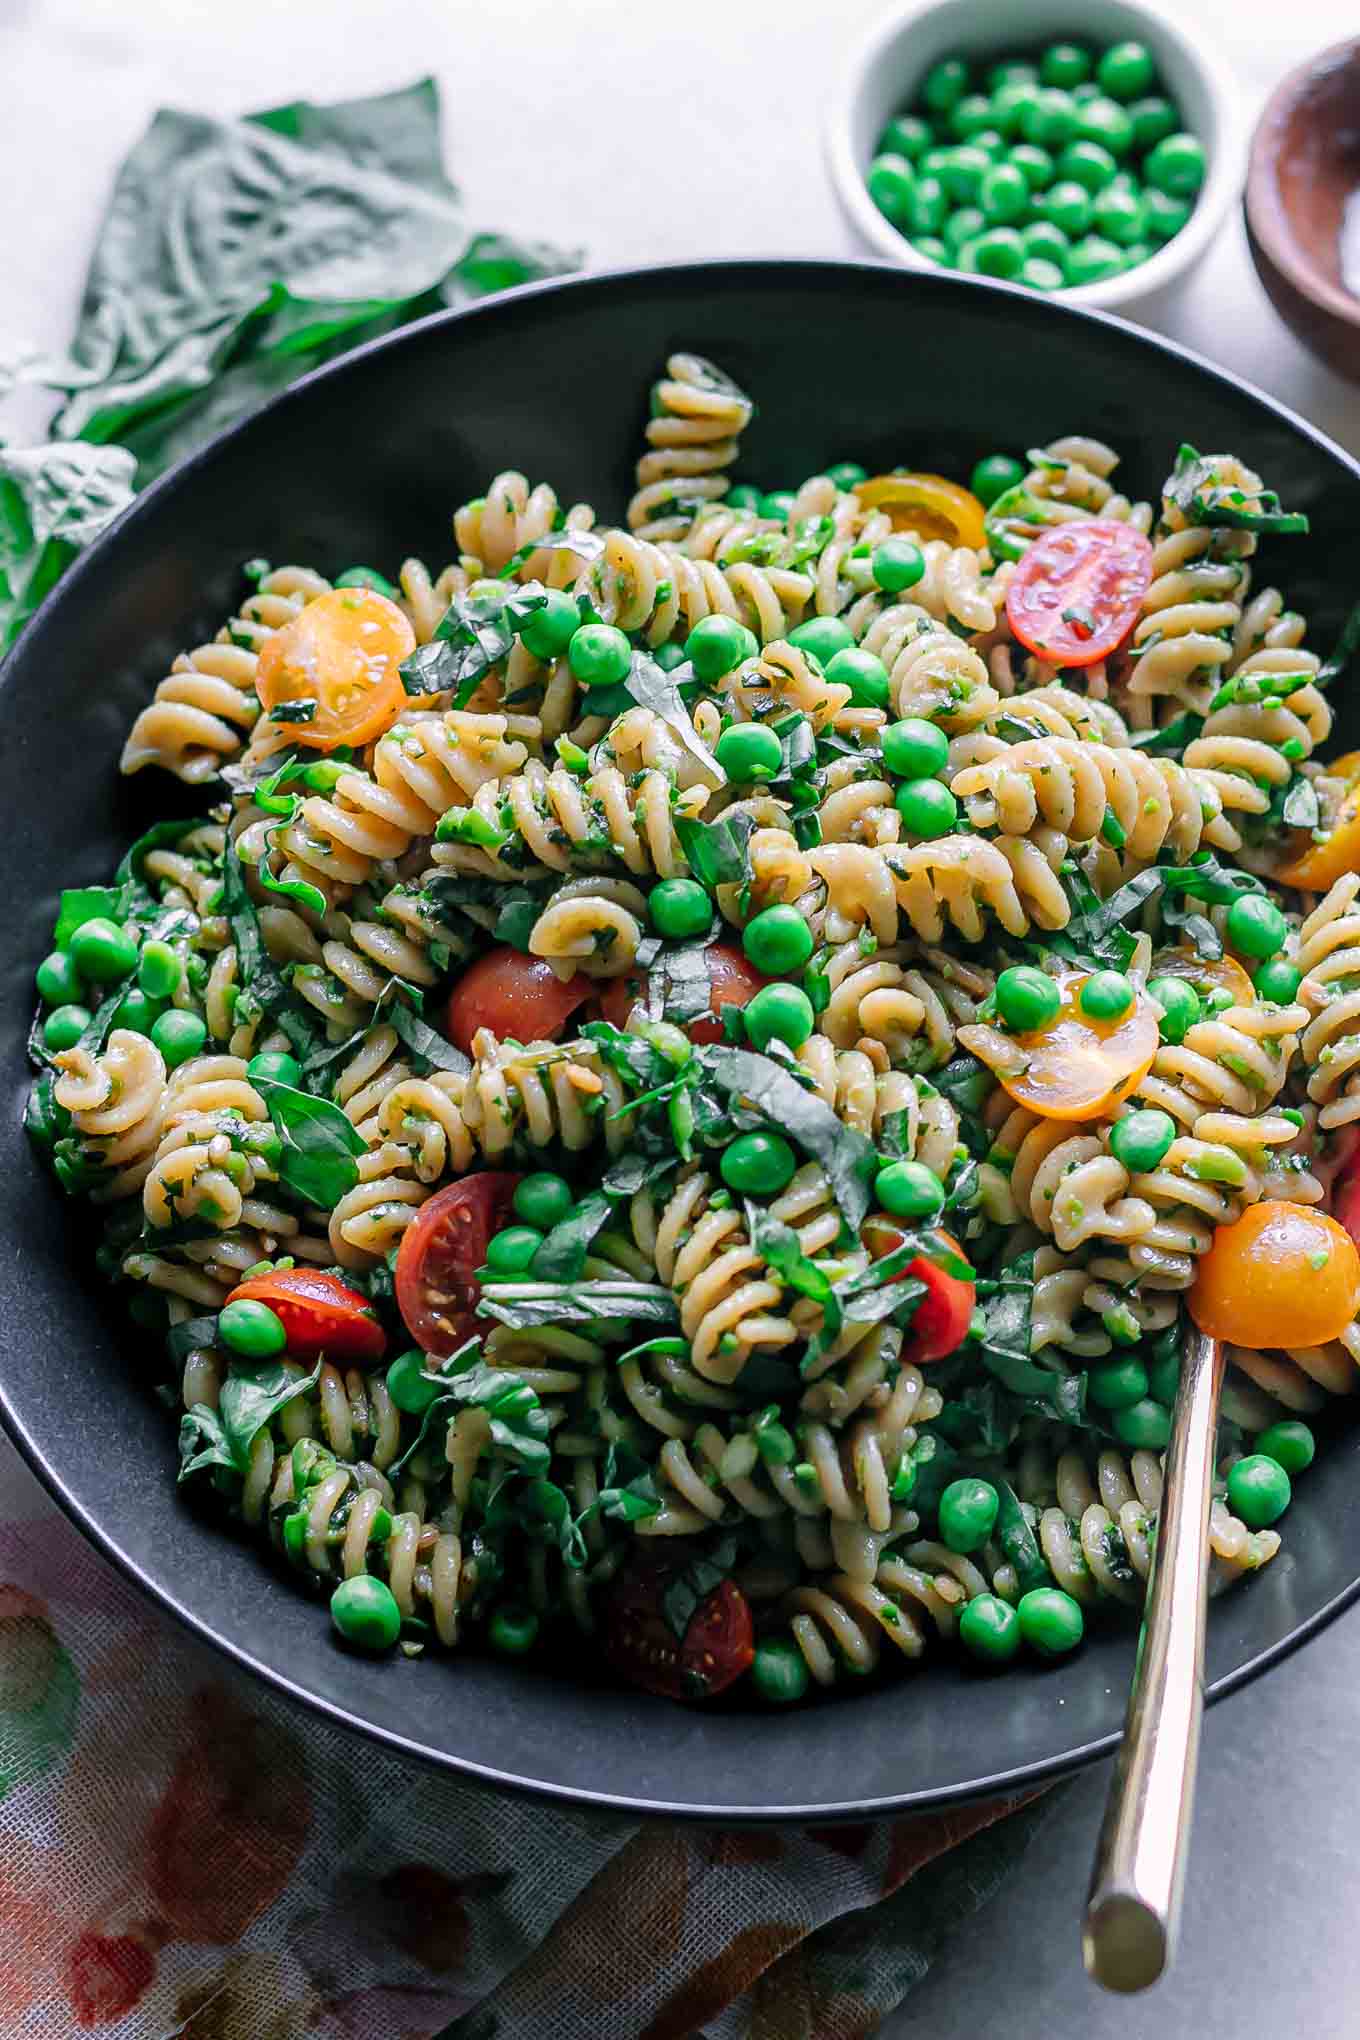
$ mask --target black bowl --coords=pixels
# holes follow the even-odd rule
[[[759,400],[743,463],[768,486],[789,485],[836,458],[965,474],[978,455],[1081,429],[1122,448],[1130,490],[1154,494],[1181,440],[1237,452],[1313,522],[1312,536],[1266,547],[1263,567],[1312,618],[1312,643],[1328,649],[1353,594],[1360,466],[1303,422],[1222,372],[1129,326],[1002,286],[865,264],[765,263],[679,267],[558,283],[412,327],[314,376],[156,484],[63,581],[6,665],[0,723],[0,886],[12,917],[3,1016],[8,1116],[0,1165],[0,1299],[6,1332],[0,1403],[9,1430],[58,1499],[99,1547],[186,1622],[281,1689],[408,1752],[501,1784],[634,1810],[747,1819],[841,1817],[932,1806],[1034,1784],[1109,1750],[1119,1730],[1133,1647],[1128,1628],[1102,1630],[1073,1660],[988,1681],[945,1660],[902,1681],[783,1714],[688,1711],[598,1682],[586,1661],[551,1673],[471,1655],[455,1663],[374,1662],[343,1654],[321,1609],[175,1497],[173,1426],[137,1384],[137,1353],[18,1124],[34,966],[45,950],[59,888],[104,879],[135,830],[179,792],[147,775],[121,786],[115,764],[126,726],[179,647],[210,636],[240,590],[239,565],[253,554],[336,569],[359,558],[389,570],[409,551],[445,558],[451,507],[510,466],[617,517],[627,497],[652,373],[675,347],[712,355]],[[1215,1695],[1230,1691],[1313,1633],[1360,1592],[1360,1493],[1348,1439],[1310,1470],[1278,1561],[1212,1610],[1208,1656]]]

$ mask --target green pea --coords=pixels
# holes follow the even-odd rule
[[[575,601],[565,590],[549,590],[542,607],[530,613],[520,627],[519,635],[524,646],[535,658],[545,661],[556,658],[566,651],[580,624],[579,612]]]
[[[493,1611],[488,1624],[488,1640],[493,1648],[504,1655],[516,1656],[528,1653],[536,1643],[540,1627],[540,1618],[534,1610],[519,1604],[503,1603]]]
[[[970,76],[968,66],[959,58],[946,58],[937,63],[926,75],[922,85],[922,98],[929,111],[939,115],[947,115],[964,95],[969,86]]]
[[[758,1132],[738,1136],[723,1152],[719,1165],[722,1178],[729,1188],[740,1194],[773,1195],[787,1187],[797,1169],[797,1159],[792,1146],[781,1134]]]
[[[91,1023],[93,1015],[88,1008],[78,1003],[68,1003],[54,1009],[47,1017],[43,1026],[43,1038],[45,1046],[54,1052],[60,1052],[74,1047]]]
[[[991,454],[978,461],[972,469],[969,484],[970,490],[986,507],[990,507],[1003,493],[1022,482],[1026,471],[1023,464],[1011,456],[1003,454]]]
[[[932,136],[929,124],[915,115],[899,115],[888,121],[878,140],[877,155],[897,155],[914,164],[931,145]]]
[[[1015,1657],[1021,1645],[1021,1631],[1017,1610],[994,1594],[982,1593],[967,1602],[958,1619],[958,1633],[961,1644],[973,1656],[983,1662],[1002,1665]]]
[[[884,764],[894,775],[908,781],[931,779],[945,768],[948,757],[948,738],[938,726],[919,718],[908,718],[886,726],[882,731],[881,744]]]
[[[676,878],[661,881],[652,889],[648,903],[651,920],[658,933],[675,940],[707,933],[713,915],[713,906],[709,894],[697,880]]]
[[[948,124],[951,131],[959,140],[966,141],[992,126],[993,119],[992,100],[987,94],[971,93],[963,96],[952,109],[948,117]]]
[[[1171,1433],[1171,1416],[1167,1408],[1150,1396],[1114,1413],[1111,1420],[1111,1427],[1119,1440],[1131,1449],[1162,1451],[1169,1444]]]
[[[389,1365],[385,1376],[388,1395],[398,1410],[410,1415],[421,1415],[442,1392],[437,1384],[424,1378],[424,1372],[428,1364],[425,1354],[416,1348],[397,1356]]]
[[[734,509],[744,510],[758,513],[763,492],[752,484],[738,483],[730,488],[725,499],[726,505]]]
[[[1203,182],[1206,166],[1205,152],[1199,140],[1189,133],[1180,132],[1164,137],[1149,153],[1143,165],[1145,180],[1156,189],[1176,198],[1187,199],[1197,193]]]
[[[113,1016],[113,1025],[149,1037],[156,1022],[167,1008],[164,1000],[151,998],[143,991],[134,987],[124,994]]]
[[[923,779],[908,782],[899,788],[895,797],[895,805],[906,829],[912,835],[925,839],[934,839],[949,834],[955,827],[958,815],[958,803],[952,792],[939,779]]]
[[[793,1642],[783,1639],[769,1639],[756,1646],[750,1672],[752,1684],[763,1700],[780,1706],[796,1702],[806,1694],[809,1683],[809,1672],[802,1654]]]
[[[1288,1507],[1293,1494],[1289,1474],[1278,1460],[1258,1452],[1238,1460],[1230,1467],[1227,1477],[1227,1500],[1229,1508],[1250,1530],[1262,1529],[1274,1523]]]
[[[960,250],[985,229],[986,222],[979,208],[972,206],[960,206],[948,215],[942,229],[942,236],[953,257],[957,259]]]
[[[1125,268],[1131,269],[1150,259],[1157,250],[1146,239],[1138,239],[1124,245],[1123,252]]]
[[[1094,1364],[1088,1374],[1088,1399],[1099,1408],[1113,1412],[1133,1406],[1147,1397],[1149,1386],[1148,1374],[1141,1362],[1132,1356]]]
[[[1128,1012],[1134,1004],[1135,992],[1130,980],[1119,971],[1103,970],[1094,973],[1084,981],[1077,1001],[1082,1011],[1091,1018],[1105,1020],[1118,1019]]]
[[[879,211],[895,225],[904,226],[908,220],[915,179],[911,164],[905,158],[897,156],[878,156],[872,162],[866,175],[866,184],[871,198]]]
[[[938,177],[923,174],[916,179],[906,218],[906,229],[913,237],[938,235],[948,214],[949,202],[943,183]]]
[[[1224,986],[1210,986],[1204,994],[1203,1007],[1205,1017],[1211,1018],[1229,1009],[1234,1003],[1233,993]]]
[[[1097,196],[1094,209],[1094,221],[1097,231],[1112,241],[1127,248],[1140,240],[1145,228],[1144,208],[1139,197],[1123,190],[1108,189]]]
[[[760,1420],[755,1431],[755,1439],[759,1455],[767,1464],[783,1466],[793,1464],[797,1457],[797,1446],[792,1434],[783,1424],[772,1420],[768,1421]]]
[[[838,490],[848,493],[852,492],[868,478],[867,470],[857,462],[843,461],[829,466],[825,471],[826,475],[835,485]]]
[[[1040,219],[1026,225],[1020,232],[1027,259],[1039,259],[1049,261],[1062,269],[1069,245],[1068,238],[1059,225],[1049,219]],[[1017,468],[1022,468],[1016,480],[1022,482],[1024,470],[1017,461]]]
[[[1035,103],[1039,95],[1038,82],[1031,80],[1011,80],[994,90],[991,101],[991,117],[993,126],[1007,139],[1015,137],[1020,131],[1027,109]]]
[[[950,159],[941,172],[942,181],[949,196],[957,202],[971,206],[976,204],[982,180],[991,167],[991,159],[986,151],[971,143],[961,143],[951,152]]]
[[[987,1541],[995,1524],[999,1508],[999,1493],[991,1483],[978,1477],[965,1477],[950,1483],[941,1494],[938,1512],[941,1539],[950,1550],[963,1554],[974,1551]]]
[[[579,626],[573,634],[568,647],[568,662],[573,676],[586,686],[605,686],[622,682],[631,670],[632,648],[626,635],[614,626],[600,623],[587,623]]]
[[[934,1216],[944,1208],[946,1191],[938,1176],[925,1165],[911,1161],[895,1160],[879,1171],[875,1180],[875,1195],[881,1207],[891,1215],[906,1218],[924,1218]]]
[[[1132,126],[1134,150],[1140,153],[1147,152],[1176,130],[1177,118],[1175,109],[1166,98],[1156,95],[1137,99],[1127,107]]]
[[[669,642],[653,649],[652,656],[655,662],[663,671],[669,672],[686,663],[683,646],[674,642]],[[726,500],[731,502],[731,496]]]
[[[685,644],[685,653],[693,665],[696,677],[711,684],[733,670],[745,659],[754,655],[759,648],[754,634],[734,617],[718,613],[703,618],[688,635]]]
[[[363,588],[372,590],[394,601],[399,600],[401,591],[376,569],[361,564],[349,567],[336,577],[333,585],[337,588]]]
[[[1192,985],[1182,978],[1163,976],[1151,980],[1147,987],[1149,996],[1160,1011],[1159,1031],[1163,1041],[1173,1045],[1180,1045],[1189,1029],[1201,1018],[1201,1003]]]
[[[1316,1450],[1314,1435],[1307,1424],[1298,1420],[1282,1420],[1262,1431],[1255,1440],[1256,1453],[1275,1461],[1291,1477],[1305,1470],[1313,1461]]]
[[[883,541],[875,547],[871,557],[871,569],[874,582],[886,593],[895,594],[904,592],[919,582],[925,574],[925,559],[920,547],[910,539],[892,538]]]
[[[1007,159],[1012,167],[1018,170],[1025,179],[1031,195],[1048,188],[1056,173],[1055,159],[1049,151],[1033,144],[1021,143],[1012,148]]]
[[[566,1218],[575,1206],[575,1196],[571,1187],[563,1177],[551,1171],[536,1171],[525,1176],[517,1186],[513,1196],[513,1207],[517,1216],[527,1223],[546,1232]]]
[[[829,616],[818,616],[801,623],[788,633],[787,641],[803,652],[811,654],[825,666],[841,651],[853,648],[855,643],[854,634],[846,624],[838,618]]]
[[[1000,60],[989,68],[985,76],[985,83],[988,90],[994,94],[1004,86],[1013,83],[1035,83],[1039,80],[1037,66],[1026,59],[1009,58]]]
[[[980,208],[987,219],[994,224],[1008,225],[1020,218],[1029,204],[1030,187],[1022,171],[1011,163],[996,163],[983,178],[979,193]]]
[[[295,1088],[299,1087],[301,1076],[300,1066],[293,1056],[283,1051],[265,1051],[255,1056],[247,1063],[246,1075],[252,1082],[262,1080],[284,1084]]]
[[[367,1574],[358,1574],[344,1580],[333,1591],[330,1602],[331,1621],[344,1641],[364,1650],[379,1653],[392,1647],[400,1636],[401,1616],[396,1599],[385,1583]]]
[[[1092,214],[1092,202],[1089,194],[1083,185],[1071,179],[1062,179],[1051,186],[1042,198],[1042,218],[1058,227],[1068,237],[1080,236],[1088,231]]]
[[[109,918],[95,917],[83,923],[71,936],[68,948],[73,963],[83,979],[98,984],[113,984],[125,979],[136,969],[138,958],[136,940],[134,934]]]
[[[152,1027],[150,1038],[163,1057],[168,1068],[173,1069],[202,1053],[207,1041],[207,1028],[203,1019],[195,1014],[172,1009],[161,1016]]]
[[[1191,216],[1192,207],[1187,201],[1149,186],[1145,190],[1143,196],[1146,227],[1151,238],[1160,242],[1168,241],[1180,232]]]
[[[1176,1341],[1170,1340],[1164,1348],[1159,1347],[1147,1364],[1150,1394],[1155,1401],[1169,1410],[1174,1406],[1179,1388],[1180,1368],[1180,1356]]]
[[[1090,194],[1097,194],[1107,187],[1117,174],[1117,166],[1113,155],[1098,143],[1088,140],[1078,140],[1069,144],[1061,153],[1057,167],[1060,178],[1078,182]]]
[[[934,263],[948,265],[950,261],[950,252],[943,241],[934,236],[920,235],[913,239],[911,244],[917,253]]]
[[[1022,1595],[1017,1607],[1019,1628],[1024,1641],[1042,1657],[1056,1657],[1071,1651],[1081,1642],[1084,1631],[1084,1620],[1080,1603],[1059,1588],[1036,1588]]]
[[[800,987],[783,983],[764,986],[743,1009],[747,1037],[757,1049],[763,1050],[776,1040],[796,1051],[809,1040],[815,1028],[815,1013],[810,999]]]
[[[732,725],[719,737],[714,754],[718,764],[732,780],[741,783],[773,779],[778,773],[782,763],[782,750],[779,737],[767,725],[750,723]]]
[[[938,145],[928,150],[919,160],[918,169],[924,175],[942,178],[944,169],[952,156],[952,146]]]
[[[1168,1113],[1156,1108],[1146,1108],[1123,1115],[1111,1129],[1109,1139],[1110,1151],[1121,1165],[1132,1173],[1141,1174],[1158,1168],[1168,1153],[1176,1137],[1176,1125]]]
[[[1071,138],[1076,130],[1078,111],[1067,90],[1045,87],[1040,91],[1032,105],[1025,109],[1021,122],[1021,132],[1025,140],[1047,148],[1059,148]]]
[[[489,1239],[485,1252],[486,1266],[499,1275],[514,1275],[526,1272],[545,1236],[537,1228],[522,1224],[504,1228]]]
[[[813,942],[812,932],[802,914],[793,905],[777,905],[766,908],[754,916],[743,931],[743,950],[749,961],[766,976],[785,976],[802,969],[812,954]]]
[[[1102,53],[1096,68],[1096,77],[1103,90],[1116,100],[1128,101],[1149,90],[1155,79],[1155,66],[1149,50],[1142,42],[1128,40],[1113,44]]]
[[[1027,256],[1021,266],[1017,280],[1027,287],[1043,291],[1052,291],[1064,288],[1066,284],[1065,271],[1058,263],[1041,256]]]
[[[1075,108],[1075,137],[1102,146],[1114,157],[1126,156],[1132,146],[1133,136],[1131,119],[1125,109],[1112,99],[1101,96]]]
[[[891,699],[888,671],[876,655],[857,647],[850,647],[835,654],[827,664],[825,670],[827,680],[839,685],[849,685],[852,705],[887,709]]]
[[[1283,949],[1289,934],[1289,924],[1273,900],[1267,899],[1264,893],[1241,893],[1228,909],[1227,932],[1229,942],[1241,955],[1253,957],[1265,962]]]
[[[54,1006],[82,1002],[84,987],[73,959],[65,952],[57,950],[50,953],[39,966],[35,975],[38,992],[45,1002]]]
[[[1004,1026],[1019,1032],[1027,1032],[1049,1026],[1061,1010],[1062,997],[1058,985],[1044,972],[1033,966],[1011,966],[1002,971],[996,980],[995,995],[997,1013]]]
[[[1043,53],[1039,61],[1039,76],[1042,84],[1070,90],[1088,80],[1092,76],[1093,62],[1090,52],[1083,47],[1069,42],[1061,42],[1049,46]]]
[[[225,1305],[218,1316],[217,1337],[228,1350],[245,1358],[259,1359],[276,1356],[286,1350],[288,1333],[278,1314],[264,1302],[251,1299],[239,1299]]]
[[[1087,104],[1097,98],[1102,96],[1100,86],[1092,79],[1088,79],[1070,89],[1074,105],[1079,106]]]
[[[1014,227],[991,227],[975,241],[977,265],[981,273],[1007,279],[1014,278],[1025,260],[1025,252],[1019,233]]]
[[[158,939],[145,942],[141,951],[138,966],[138,982],[140,989],[150,997],[167,1001],[179,989],[183,976],[183,966],[179,955],[169,943]]]
[[[1068,254],[1066,268],[1069,285],[1075,287],[1104,280],[1120,273],[1124,267],[1123,257],[1117,246],[1104,238],[1092,234],[1074,243]]]

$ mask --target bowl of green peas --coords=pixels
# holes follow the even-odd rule
[[[1009,281],[1086,305],[1115,309],[1162,290],[1196,263],[1224,222],[1240,188],[1243,136],[1236,90],[1213,52],[1177,18],[1148,0],[920,0],[880,23],[855,53],[829,117],[827,140],[832,177],[852,225],[883,254],[910,268],[946,267]]]

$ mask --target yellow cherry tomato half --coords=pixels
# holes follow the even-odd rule
[[[1053,1021],[1043,1028],[1017,1033],[1012,1037],[1028,1058],[1023,1072],[1000,1077],[1004,1088],[1014,1100],[1042,1117],[1080,1122],[1105,1115],[1135,1091],[1150,1068],[1159,1043],[1158,1010],[1145,993],[1138,993],[1128,1011],[1117,1019],[1095,1018],[1083,1012],[1078,999],[1088,974],[1061,974],[1057,978],[1063,1001]]]
[[[1202,960],[1193,950],[1178,948],[1156,955],[1149,977],[1170,976],[1185,979],[1201,992],[1212,988],[1227,989],[1235,1006],[1251,1006],[1255,1001],[1255,991],[1249,976],[1235,959],[1226,955],[1215,961]]]
[[[1360,1304],[1360,1254],[1346,1230],[1334,1219],[1314,1209],[1285,1201],[1251,1205],[1235,1223],[1217,1230],[1208,1253],[1200,1260],[1188,1301],[1193,1322],[1207,1335],[1252,1349],[1299,1348],[1323,1344],[1338,1337],[1352,1321]]]
[[[985,543],[985,506],[969,491],[943,477],[928,473],[879,475],[857,485],[854,492],[864,506],[882,509],[889,515],[895,530],[906,531],[925,539],[944,538],[954,545],[981,548]]]
[[[325,752],[341,744],[358,746],[380,735],[401,711],[407,698],[398,667],[416,647],[411,622],[394,602],[372,589],[336,588],[306,605],[292,620],[266,641],[257,661],[256,690],[265,713],[295,703],[314,703],[314,713],[295,722],[281,717],[277,725],[292,743]]]
[[[1318,844],[1302,831],[1297,838],[1304,846],[1297,857],[1280,868],[1275,876],[1283,883],[1308,891],[1325,891],[1344,874],[1360,870],[1360,752],[1350,752],[1327,764],[1325,777],[1345,782],[1346,791],[1325,839]]]

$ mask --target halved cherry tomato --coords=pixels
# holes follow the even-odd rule
[[[725,1005],[745,1006],[759,989],[772,981],[754,969],[740,950],[719,941],[705,951],[710,981],[710,1012],[717,1017]],[[646,974],[632,973],[610,981],[599,997],[604,1019],[622,1029],[633,1007],[647,996]],[[696,1044],[713,1044],[724,1040],[721,1018],[700,1018],[687,1024],[685,1031]]]
[[[1150,1068],[1159,1044],[1158,1010],[1145,993],[1138,993],[1128,1012],[1117,1020],[1095,1019],[1081,1011],[1079,995],[1087,974],[1057,973],[1063,1002],[1055,1019],[1045,1028],[1015,1034],[1014,1040],[1027,1057],[1026,1067],[1015,1075],[1001,1075],[1002,1086],[1016,1102],[1045,1118],[1082,1121],[1105,1115],[1135,1091]]]
[[[887,511],[894,529],[906,531],[926,540],[943,538],[953,545],[981,549],[985,543],[985,509],[979,499],[954,482],[933,473],[893,473],[872,478],[856,485],[855,493],[863,505]]]
[[[662,1612],[666,1587],[695,1555],[688,1547],[640,1559],[617,1581],[606,1606],[603,1643],[607,1660],[624,1679],[650,1693],[677,1700],[704,1701],[722,1692],[749,1670],[754,1654],[754,1630],[749,1602],[730,1579],[724,1580],[698,1603],[680,1640]]]
[[[449,1040],[469,1055],[477,1030],[488,1027],[497,1038],[525,1042],[557,1039],[568,1019],[595,993],[594,981],[581,973],[563,982],[546,960],[529,956],[505,944],[482,956],[463,973],[448,997],[446,1028]]]
[[[1128,524],[1112,519],[1079,519],[1058,524],[1028,546],[1016,568],[1006,593],[1007,618],[1016,637],[1039,656],[1066,666],[1084,667],[1105,658],[1128,635],[1137,621],[1152,575],[1152,547],[1145,536]]]
[[[360,746],[381,734],[401,713],[407,698],[398,667],[415,649],[414,629],[398,605],[376,591],[357,587],[335,589],[307,604],[292,620],[266,640],[257,660],[255,687],[265,712],[296,702],[315,703],[311,718],[277,723],[289,741],[304,748],[328,751],[341,744]]]
[[[924,1255],[909,1262],[898,1279],[918,1279],[926,1285],[926,1294],[917,1306],[900,1359],[922,1366],[953,1353],[968,1333],[976,1297],[975,1281],[952,1274]],[[862,1240],[872,1259],[880,1261],[903,1244],[906,1235],[898,1221],[883,1213],[874,1213],[865,1221]],[[939,1236],[965,1262],[966,1257],[947,1233]]]
[[[386,1335],[365,1297],[328,1273],[303,1267],[254,1277],[235,1287],[226,1301],[255,1300],[267,1304],[281,1320],[287,1334],[287,1352],[298,1360],[314,1360],[321,1356],[340,1364],[351,1361],[365,1363],[380,1358],[386,1349]]]
[[[421,1208],[402,1236],[395,1268],[396,1302],[413,1341],[426,1353],[444,1358],[468,1339],[491,1328],[474,1314],[480,1290],[474,1272],[484,1264],[488,1240],[510,1220],[514,1191],[521,1178],[516,1172],[492,1171],[470,1176],[436,1193]]]
[[[1287,1202],[1264,1202],[1250,1206],[1237,1221],[1216,1231],[1211,1246],[1200,1262],[1187,1300],[1193,1321],[1207,1335],[1251,1349],[1298,1348],[1324,1344],[1338,1337],[1350,1325],[1360,1304],[1360,1252],[1342,1224],[1315,1209]]]
[[[1236,1006],[1251,1006],[1255,1001],[1255,990],[1246,972],[1235,959],[1227,955],[1213,961],[1202,959],[1191,949],[1178,948],[1157,954],[1149,977],[1170,976],[1185,979],[1198,990],[1220,988],[1229,992]]]
[[[1346,789],[1324,841],[1316,844],[1308,832],[1298,831],[1294,840],[1302,845],[1299,854],[1274,874],[1282,882],[1306,891],[1326,891],[1341,876],[1360,869],[1360,752],[1350,752],[1326,765],[1325,777],[1343,781]]]

